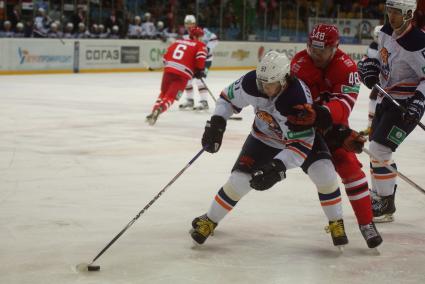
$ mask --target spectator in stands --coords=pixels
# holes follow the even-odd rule
[[[119,27],[118,25],[114,25],[112,28],[112,30],[109,36],[110,39],[118,39],[120,38],[119,31]]]
[[[141,34],[142,38],[147,39],[154,39],[156,36],[156,32],[157,34],[156,28],[153,22],[152,23],[152,18],[151,13],[147,12],[146,14],[145,12],[144,18],[145,22],[142,24],[141,29]]]
[[[24,30],[24,24],[22,22],[18,22],[16,25],[15,31],[14,33],[14,37],[17,38],[21,38],[25,37]]]
[[[14,37],[14,33],[12,29],[12,25],[10,21],[6,20],[3,24],[3,31],[0,31],[0,38],[10,38]]]
[[[98,25],[94,23],[95,24],[92,24],[90,33],[89,38],[90,38],[94,39],[99,38],[99,29]]]
[[[43,38],[47,36],[48,31],[52,21],[51,20],[47,15],[45,9],[43,8],[39,8],[37,13],[39,14],[34,18],[33,35],[35,37],[39,37]]]
[[[87,38],[89,35],[89,33],[90,32],[86,31],[86,27],[84,23],[80,22],[78,25],[78,31],[75,36],[75,37],[80,39]]]
[[[62,33],[59,30],[59,26],[58,22],[52,22],[50,26],[50,30],[48,31],[47,36],[49,38],[60,38],[62,37]]]
[[[75,37],[74,32],[73,34],[74,27],[73,23],[69,22],[68,22],[65,27],[65,30],[63,34],[63,38],[65,38],[70,39]]]
[[[128,35],[127,33],[128,38],[133,39],[137,39],[141,38],[142,32],[141,21],[141,17],[139,16],[135,16],[132,24],[129,25],[128,30]]]
[[[99,27],[99,37],[100,39],[104,39],[109,37],[109,33],[106,31],[105,30],[105,26],[102,24],[100,24]]]

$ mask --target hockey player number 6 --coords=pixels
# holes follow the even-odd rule
[[[185,50],[187,49],[187,46],[182,44],[179,44],[174,51],[172,57],[175,59],[179,60],[183,58]]]

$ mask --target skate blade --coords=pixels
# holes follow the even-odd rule
[[[345,249],[345,245],[338,245],[336,246],[335,246],[340,254],[342,254],[343,253]]]
[[[198,248],[202,247],[202,244],[199,243],[192,238],[192,234],[195,230],[193,228],[191,229],[190,229],[188,233],[189,233],[192,245],[192,248]]]
[[[370,254],[373,255],[377,256],[381,255],[380,251],[379,251],[378,247],[374,247],[376,248],[370,248],[369,251]]]
[[[394,217],[393,214],[386,214],[384,215],[383,215],[379,217],[373,217],[373,222],[378,223],[387,223],[392,222],[394,221]]]

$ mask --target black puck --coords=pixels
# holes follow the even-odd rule
[[[100,270],[100,266],[98,265],[88,265],[87,268],[88,271],[98,271]]]

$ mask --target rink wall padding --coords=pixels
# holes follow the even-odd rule
[[[162,56],[169,44],[158,40],[111,40],[89,39],[34,39],[30,38],[18,39],[0,38],[0,75],[31,74],[74,73],[127,72],[144,72],[150,70],[162,70]],[[212,70],[230,70],[253,69],[265,53],[271,50],[275,50],[286,53],[290,58],[307,46],[303,43],[259,42],[222,42],[214,49]],[[365,53],[367,46],[363,45],[341,45],[340,48],[346,52],[356,61],[360,60]]]

